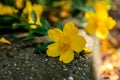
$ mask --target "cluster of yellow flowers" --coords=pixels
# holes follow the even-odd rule
[[[36,20],[35,24],[37,24],[41,26],[42,26],[41,22],[40,21],[40,17],[43,11],[43,6],[42,6],[39,4],[35,4],[31,5],[33,4],[28,0],[27,0],[26,5],[23,11],[23,15],[26,14],[28,14],[28,23],[34,24],[34,21],[32,15],[32,11],[35,11],[36,15]],[[31,28],[36,28],[36,26],[34,25],[32,25]]]
[[[15,7],[17,8],[11,7],[13,6],[4,5],[0,3],[0,15],[14,15],[19,12],[19,9],[22,9],[24,7],[22,14],[22,16],[26,15],[27,13],[28,17],[28,23],[32,24],[36,24],[42,26],[42,25],[40,21],[40,17],[43,11],[43,6],[39,4],[34,3],[32,6],[32,3],[28,0],[26,0],[25,8],[24,5],[24,0],[15,0]],[[36,15],[35,17],[36,21],[35,19],[35,22],[34,22],[32,14],[32,13],[34,10]],[[35,25],[31,25],[30,28],[36,28],[36,26]]]
[[[116,24],[116,22],[113,18],[108,15],[108,10],[111,8],[107,6],[110,6],[109,2],[110,4],[109,0],[98,0],[94,2],[92,0],[88,0],[88,2],[89,4],[94,6],[96,11],[95,12],[91,11],[87,11],[85,14],[86,22],[87,20],[87,25],[85,27],[86,32],[90,34],[94,34],[95,33],[97,37],[101,39],[105,39],[108,35],[109,34],[109,30],[113,29]]]
[[[86,49],[85,47],[86,41],[84,37],[79,35],[78,32],[79,31],[72,22],[69,22],[65,24],[63,28],[63,31],[57,28],[56,28],[49,30],[48,31],[48,35],[51,40],[53,40],[54,43],[51,44],[47,46],[47,50],[46,52],[48,56],[53,57],[58,57],[59,55],[59,60],[64,62],[65,63],[70,63],[74,58],[74,53],[79,53],[83,50],[87,51],[86,52],[86,53],[90,53],[91,51],[90,49]],[[113,29],[116,24],[116,22],[113,18],[109,16],[108,11],[111,9],[110,0],[94,0],[96,1],[91,0],[87,0],[89,4],[95,8],[95,12],[93,11],[89,11],[85,12],[85,18],[87,22],[86,26],[85,27],[85,31],[91,35],[94,34],[101,39],[105,39],[108,35],[109,34],[109,30]],[[27,14],[28,16],[28,20],[27,18],[28,23],[32,24],[36,24],[42,26],[40,19],[41,15],[43,12],[43,6],[39,5],[41,4],[35,4],[37,3],[32,4],[29,0],[26,0],[26,3],[22,13],[22,17],[23,16]],[[14,8],[9,6],[5,6],[0,3],[0,15],[7,14],[9,14],[14,15],[12,14],[17,13],[17,10]],[[71,0],[67,0],[69,1],[62,1],[56,5],[61,6],[62,6],[62,14],[64,18],[65,16],[66,11],[68,11],[68,13],[71,9],[71,4],[72,4]],[[23,6],[24,1],[22,0],[16,0],[16,6],[18,9],[22,9],[24,5]],[[31,24],[30,28],[34,29],[38,27],[36,25],[32,25]],[[35,12],[34,19],[33,16],[33,12]],[[5,43],[5,40],[1,40],[4,41]]]

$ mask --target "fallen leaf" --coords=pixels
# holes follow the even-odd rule
[[[0,38],[0,43],[12,44],[11,43],[11,42],[3,37]]]

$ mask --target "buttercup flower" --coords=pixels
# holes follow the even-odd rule
[[[91,35],[95,33],[97,37],[101,38],[99,39],[104,39],[108,36],[109,32],[109,30],[113,29],[116,24],[116,22],[113,18],[108,16],[108,14],[106,10],[99,10],[101,11],[93,12],[87,12],[86,11],[85,16],[87,23],[87,24],[85,28],[86,32],[90,34]]]
[[[23,14],[28,14],[28,23],[30,23],[34,24],[34,21],[32,15],[32,11],[34,10],[36,14],[36,20],[35,24],[37,24],[41,26],[42,25],[40,21],[40,17],[43,11],[43,7],[42,6],[38,4],[33,4],[32,6],[32,4],[29,0],[26,2],[26,6],[23,11]],[[31,25],[31,28],[36,28],[36,26],[35,25]]]
[[[13,15],[18,12],[14,7],[6,5],[4,5],[0,3],[0,15]]]
[[[66,23],[63,29],[63,31],[59,30],[61,29],[55,28],[53,29],[48,31],[48,35],[50,39],[54,41],[54,43],[49,45],[47,48],[48,48],[47,53],[48,56],[52,57],[56,57],[60,56],[59,59],[59,60],[65,62],[63,63],[68,63],[72,61],[74,58],[74,52],[81,52],[81,51],[84,47],[86,43],[86,41],[83,36],[78,35],[78,30],[72,22],[67,22],[69,23]]]
[[[40,21],[40,17],[43,11],[43,7],[42,6],[37,4],[33,4],[33,9],[36,13],[36,24],[42,25]]]

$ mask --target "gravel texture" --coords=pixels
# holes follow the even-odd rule
[[[80,56],[76,56],[74,60],[70,63],[69,64],[65,64],[61,62],[60,62],[58,58],[54,58],[48,57],[45,53],[35,54],[33,52],[34,49],[37,45],[38,44],[33,41],[23,41],[21,40],[23,39],[19,38],[14,37],[18,34],[10,33],[12,34],[4,34],[0,35],[0,36],[4,37],[12,42],[12,44],[11,45],[3,44],[0,43],[0,80],[93,80],[93,73],[94,73],[92,69],[92,63],[91,58],[86,59]]]

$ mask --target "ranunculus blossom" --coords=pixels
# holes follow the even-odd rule
[[[91,35],[95,33],[97,37],[101,38],[99,39],[104,39],[108,36],[109,32],[109,30],[113,29],[116,24],[116,22],[113,18],[109,16],[107,11],[105,10],[99,10],[101,11],[91,12],[87,12],[86,11],[85,16],[87,23],[87,25],[85,27],[86,32],[90,34]]]
[[[28,23],[34,24],[34,21],[32,15],[32,11],[35,11],[36,15],[36,20],[35,24],[42,26],[41,21],[40,23],[40,18],[43,11],[43,6],[42,6],[39,4],[35,4],[31,5],[33,4],[28,0],[26,3],[26,5],[23,11],[23,14],[28,14]],[[34,29],[34,28],[38,28],[34,25],[29,26]]]
[[[83,36],[78,35],[78,31],[79,31],[72,22],[68,22],[68,24],[67,22],[63,28],[63,31],[59,30],[61,29],[55,28],[53,29],[48,31],[48,35],[50,39],[54,41],[54,43],[49,45],[47,48],[48,48],[47,53],[48,56],[52,57],[56,57],[60,56],[59,59],[59,60],[65,62],[63,63],[68,63],[72,61],[74,58],[74,52],[81,52],[84,47],[85,47],[86,41]]]

